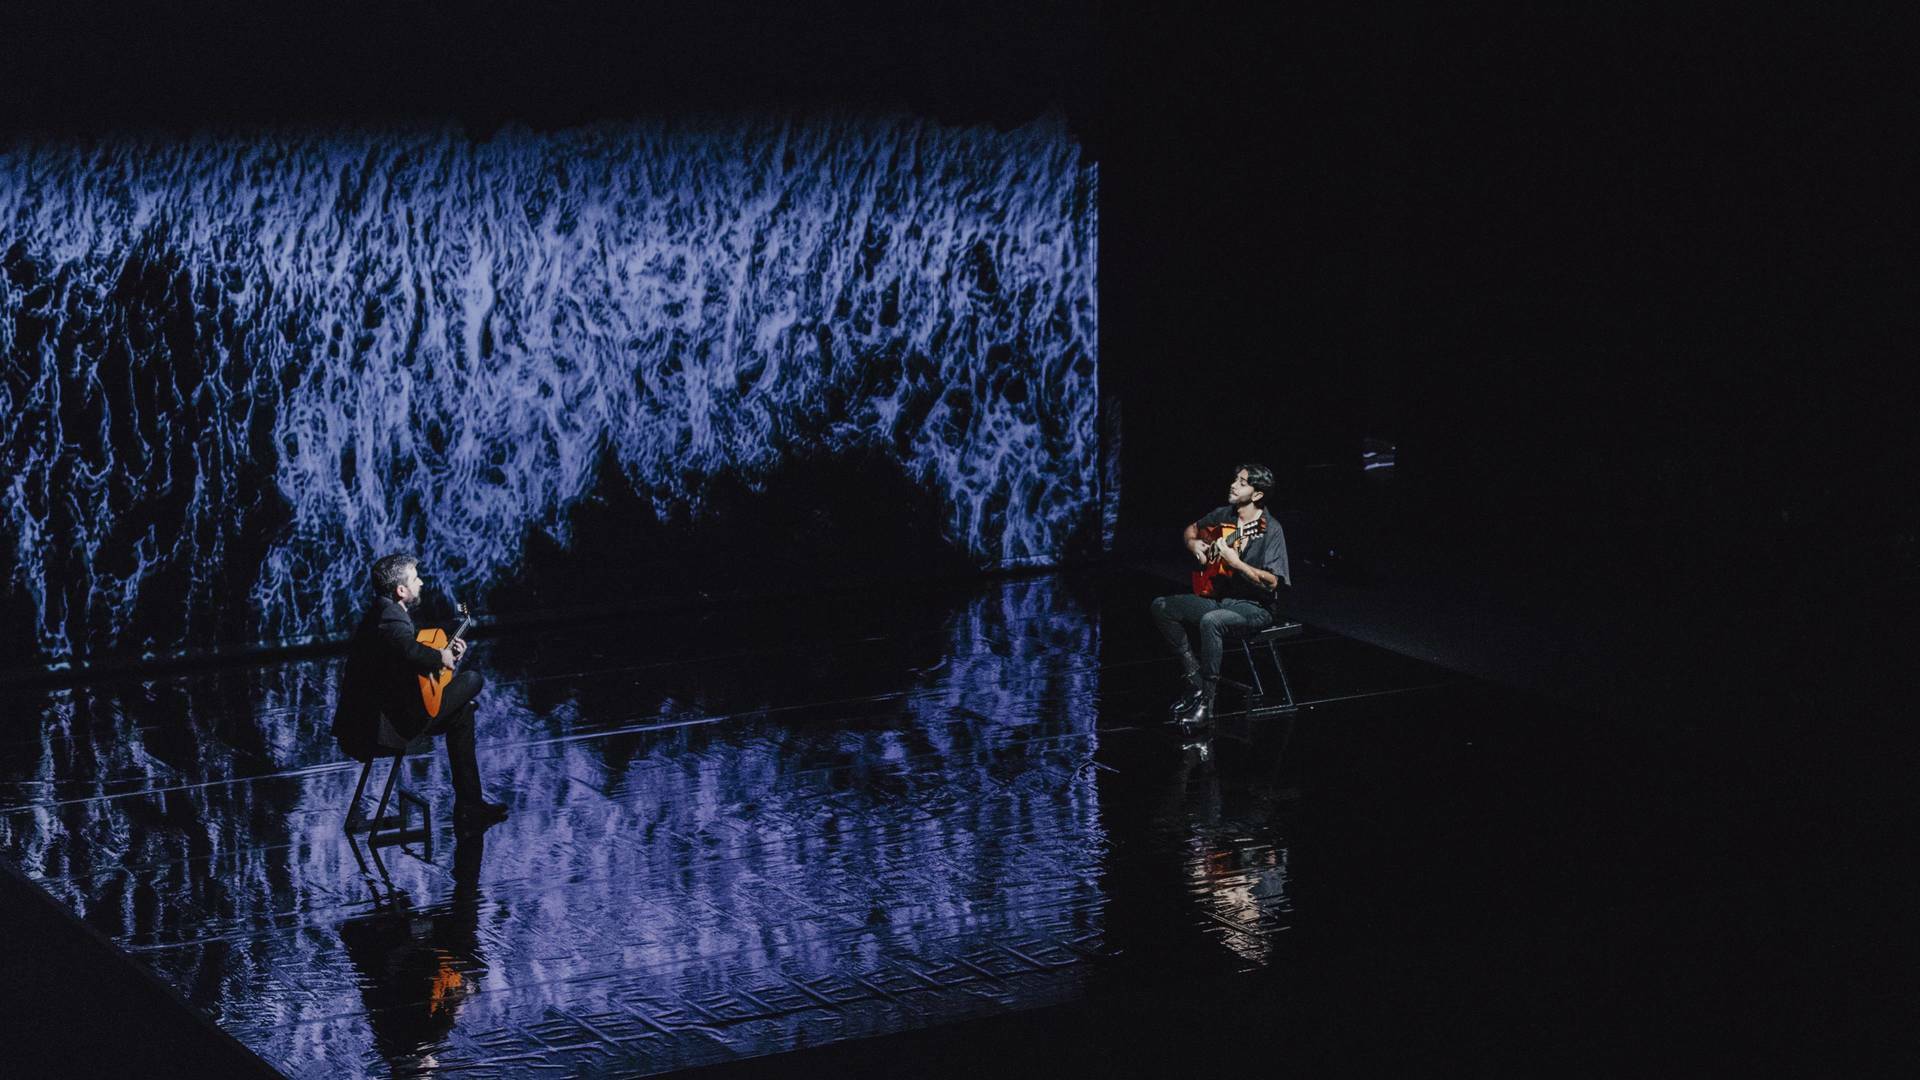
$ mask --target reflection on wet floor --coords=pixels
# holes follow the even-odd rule
[[[1264,965],[1272,955],[1275,935],[1286,928],[1291,909],[1287,891],[1287,848],[1271,829],[1283,791],[1270,775],[1266,782],[1247,786],[1252,804],[1236,811],[1226,808],[1220,773],[1215,766],[1215,738],[1204,738],[1184,743],[1169,793],[1181,802],[1177,820],[1169,806],[1168,819],[1182,822],[1187,887],[1195,910],[1218,925],[1221,944],[1252,967]],[[1295,717],[1278,717],[1275,724],[1283,734],[1264,749],[1272,755],[1255,758],[1278,765]]]
[[[1116,600],[1116,632],[1103,632],[1103,597],[1045,577],[993,583],[950,600],[780,608],[655,619],[644,630],[586,627],[481,642],[473,658],[491,678],[479,717],[483,773],[513,816],[480,838],[453,835],[445,761],[436,751],[407,760],[409,783],[439,807],[431,843],[368,849],[341,822],[358,773],[329,738],[337,659],[54,691],[15,704],[41,716],[0,739],[0,850],[264,1058],[292,1075],[408,1075],[455,1067],[476,1075],[651,1073],[1073,1000],[1119,948],[1108,912],[1164,864],[1185,897],[1185,916],[1234,968],[1267,964],[1290,915],[1287,842],[1278,824],[1289,717],[1227,717],[1210,738],[1187,745],[1158,721],[1171,667],[1149,644],[1137,596]],[[1431,675],[1338,640],[1297,645],[1300,679],[1312,684],[1315,649],[1344,694],[1412,686]],[[1130,811],[1117,833],[1104,799],[1148,805],[1143,833]]]

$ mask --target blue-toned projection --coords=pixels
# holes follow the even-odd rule
[[[367,557],[396,547],[417,550],[463,596],[511,578],[532,536],[569,544],[569,509],[618,478],[660,517],[696,512],[717,480],[753,488],[793,459],[878,454],[935,497],[949,541],[979,567],[1052,563],[1078,535],[1097,534],[1096,173],[1057,118],[1007,132],[949,128],[913,118],[837,117],[804,121],[738,120],[693,127],[629,124],[473,139],[455,132],[308,134],[17,144],[0,154],[0,413],[0,513],[12,535],[0,554],[32,629],[0,628],[54,660],[335,634],[350,619]]]
[[[436,847],[363,851],[340,830],[358,768],[340,759],[328,729],[340,660],[328,658],[21,693],[15,704],[30,733],[0,741],[0,853],[287,1076],[320,1076],[638,1076],[1074,1001],[1111,955],[1109,866],[1143,863],[1142,847],[1109,836],[1097,778],[1105,679],[1102,620],[1052,575],[987,584],[951,607],[870,602],[839,628],[795,636],[790,612],[764,620],[718,620],[670,664],[655,643],[623,638],[586,674],[577,657],[598,644],[595,626],[481,642],[475,655],[491,679],[479,713],[482,771],[513,816],[481,837],[454,835],[444,756],[416,756],[411,783],[439,808]],[[1236,879],[1195,879],[1214,934],[1246,918]]]

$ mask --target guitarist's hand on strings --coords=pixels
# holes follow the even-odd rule
[[[1261,588],[1271,591],[1277,587],[1278,579],[1276,575],[1246,562],[1243,558],[1240,550],[1231,544],[1221,544],[1221,558],[1224,565],[1229,569],[1243,576]]]
[[[443,667],[450,669],[455,668],[466,650],[466,642],[461,639],[455,639],[448,647],[440,650],[440,657]]]
[[[1212,558],[1212,545],[1205,541],[1197,539],[1193,539],[1188,542],[1189,549],[1199,565],[1205,565]]]

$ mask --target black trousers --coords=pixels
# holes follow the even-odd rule
[[[1152,618],[1157,628],[1179,656],[1188,677],[1211,701],[1217,685],[1225,643],[1231,638],[1252,634],[1274,623],[1272,612],[1259,603],[1242,599],[1217,600],[1189,594],[1159,597],[1152,604]]]
[[[477,763],[475,730],[477,698],[484,685],[484,678],[478,672],[458,671],[443,690],[439,715],[430,719],[424,734],[443,736],[455,793],[456,805],[480,802],[484,797]]]

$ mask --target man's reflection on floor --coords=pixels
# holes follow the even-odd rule
[[[1293,908],[1288,893],[1288,853],[1276,816],[1288,793],[1280,784],[1280,772],[1292,734],[1294,716],[1288,714],[1267,720],[1225,719],[1215,728],[1183,742],[1170,791],[1187,828],[1183,866],[1191,892],[1209,918],[1227,931],[1220,940],[1242,960],[1258,968],[1272,958],[1274,934],[1286,928]]]
[[[415,910],[404,893],[390,888],[374,912],[345,921],[339,928],[340,937],[357,972],[377,1051],[393,1065],[397,1075],[434,1069],[431,1051],[452,1030],[459,1007],[473,994],[487,967],[477,932],[480,902],[479,873],[484,854],[485,833],[458,836],[453,858],[454,891],[445,904]]]

